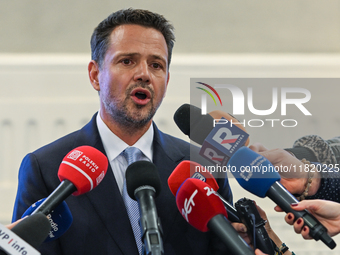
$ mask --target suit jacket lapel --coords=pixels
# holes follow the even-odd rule
[[[179,212],[176,205],[176,199],[171,192],[168,186],[168,180],[169,176],[175,168],[186,156],[178,150],[178,149],[168,137],[164,136],[164,134],[158,130],[154,123],[154,129],[155,133],[153,147],[154,151],[153,154],[153,162],[157,167],[160,177],[162,185],[162,189],[159,195],[156,199],[156,203],[158,212],[158,216],[161,217],[161,223],[164,231],[163,240],[165,240],[170,230],[171,230],[176,219],[176,217],[182,217]]]
[[[114,177],[110,164],[109,165],[106,175],[100,185],[90,192],[86,193],[85,195],[93,206],[94,211],[102,221],[113,240],[120,249],[123,254],[138,254],[138,250],[135,242],[133,233],[123,200]],[[157,167],[160,177],[162,185],[162,190],[160,194],[156,199],[158,214],[162,219],[161,223],[164,230],[164,241],[176,218],[181,216],[177,210],[175,198],[168,187],[167,181],[169,176],[181,160],[185,159],[185,155],[178,151],[177,147],[165,136],[158,129],[154,123],[153,162]],[[80,132],[76,143],[84,143],[85,140],[88,145],[95,147],[106,155],[96,124],[96,113],[92,119]]]
[[[109,166],[106,175],[101,183],[93,190],[85,194],[92,205],[95,212],[101,220],[114,241],[121,250],[123,254],[138,254],[138,251],[131,226],[124,203],[110,165]],[[82,141],[87,141],[89,145],[94,147],[102,152],[106,155],[98,130],[96,124],[96,113],[91,121],[81,130],[80,135],[78,139]]]

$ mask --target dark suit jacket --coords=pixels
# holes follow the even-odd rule
[[[99,254],[126,255],[134,255],[138,253],[128,216],[111,168],[110,163],[106,176],[97,188],[87,193],[79,196],[70,196],[66,201],[73,215],[73,222],[69,230],[60,238],[54,241],[43,244],[40,249],[42,254],[93,255]],[[179,162],[190,157],[190,145],[186,142],[160,132],[154,123],[154,147],[153,163],[157,166],[162,184],[162,191],[156,199],[156,205],[164,232],[163,238],[165,255],[178,254],[188,255],[215,254],[210,252],[212,241],[211,234],[200,232],[189,225],[183,218],[176,206],[175,198],[170,191],[167,184],[167,179]],[[96,124],[96,113],[91,121],[81,129],[66,136],[29,154],[23,160],[19,172],[19,182],[13,217],[13,221],[21,217],[25,210],[36,201],[49,195],[60,183],[57,174],[60,163],[67,153],[78,146],[85,145],[93,146],[105,154],[103,146]],[[229,186],[225,186],[222,190],[226,196],[231,196]]]

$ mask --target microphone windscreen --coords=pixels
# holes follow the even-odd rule
[[[201,165],[195,162],[187,160],[183,160],[185,161],[180,162],[170,175],[168,179],[168,185],[173,195],[176,196],[176,194],[179,188],[182,184],[187,178],[192,178],[199,179],[208,184],[215,190],[216,190],[220,189],[215,179],[211,173]]]
[[[276,181],[280,181],[281,177],[271,162],[261,155],[253,151],[247,147],[243,147],[237,150],[234,155],[229,159],[228,164],[228,168],[242,187],[253,194],[263,198],[265,197],[268,190]]]
[[[214,120],[209,114],[205,115],[201,115],[201,109],[195,106],[189,104],[185,104],[178,108],[174,115],[174,120],[178,127],[184,134],[188,135],[190,139],[199,144],[202,145],[205,139],[209,134],[213,128],[213,124]]]
[[[222,202],[215,192],[208,184],[201,181],[197,179],[189,178],[182,185],[179,189],[176,196],[176,203],[179,210],[188,223],[197,229],[203,232],[208,231],[208,224],[211,219],[215,216],[221,214],[227,217],[227,213],[225,208]]]
[[[10,230],[21,238],[26,242],[36,249],[41,245],[46,238],[49,232],[50,232],[51,226],[49,221],[45,215],[41,213],[36,213],[36,214],[29,216],[21,221]]]
[[[143,161],[137,161],[129,165],[125,172],[126,178],[126,185],[127,191],[129,195],[132,199],[136,200],[134,193],[136,189],[142,186],[152,186],[155,190],[155,196],[157,197],[161,190],[161,183],[159,175],[155,165],[151,162],[141,160]]]
[[[69,208],[64,200],[63,202],[56,207],[50,214],[46,216],[48,219],[50,223],[51,230],[50,230],[48,235],[44,242],[48,242],[57,239],[67,231],[71,225],[73,221],[73,218]],[[22,216],[23,219],[26,216],[31,214],[34,210],[40,206],[40,204],[47,198],[44,198],[31,205],[24,213]]]
[[[233,125],[234,125],[241,129],[245,132],[247,133],[246,129],[245,128],[239,121],[239,120],[230,114],[219,110],[214,110],[216,111],[209,112],[209,116],[210,115],[216,120],[224,118],[229,121],[233,123]],[[247,146],[248,146],[250,138],[248,137],[244,145]]]
[[[71,182],[76,186],[77,190],[73,195],[78,195],[83,194],[90,191],[98,185],[103,179],[106,173],[108,166],[108,161],[106,156],[101,152],[93,147],[89,146],[81,146],[74,149],[67,154],[64,158],[59,168],[58,175],[60,181],[67,180]]]

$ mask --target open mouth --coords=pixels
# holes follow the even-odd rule
[[[151,99],[151,93],[146,89],[141,88],[137,88],[133,90],[132,91],[130,95],[131,95],[131,97],[136,104],[142,105],[146,105]]]
[[[143,100],[147,98],[147,95],[145,93],[141,92],[136,92],[135,95],[137,98]]]

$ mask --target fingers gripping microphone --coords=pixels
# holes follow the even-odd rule
[[[140,223],[145,254],[150,255],[157,255],[164,254],[163,243],[162,237],[163,233],[160,220],[158,216],[155,201],[155,197],[157,197],[161,189],[161,182],[156,167],[153,163],[146,161],[136,161],[128,166],[126,173],[126,186],[129,196],[133,199],[138,201],[140,212]]]
[[[58,175],[61,183],[32,214],[39,212],[41,212],[46,215],[50,214],[53,210],[58,205],[69,196],[72,194],[76,196],[83,194],[95,188],[103,179],[106,173],[108,165],[108,161],[105,155],[98,150],[90,146],[81,146],[74,149],[65,156],[59,168]]]
[[[0,251],[0,254],[29,254],[36,255],[40,254],[36,249],[41,245],[46,238],[51,228],[50,223],[46,216],[41,213],[37,213],[24,219],[16,225],[10,230],[3,226],[0,226],[0,246],[5,251]]]
[[[243,147],[237,151],[229,161],[228,164],[229,168],[236,179],[242,187],[253,194],[263,198],[263,197],[267,196],[278,205],[281,209],[287,213],[290,212],[294,214],[295,219],[302,218],[304,221],[304,225],[309,227],[310,230],[309,235],[316,240],[322,240],[331,250],[337,245],[334,241],[327,233],[327,229],[311,214],[307,210],[301,211],[296,211],[292,209],[290,205],[299,201],[279,183],[280,179],[280,175],[276,171],[273,165],[264,157],[246,147]]]
[[[222,202],[209,185],[197,179],[189,178],[182,185],[177,192],[176,199],[177,206],[179,210],[188,223],[197,229],[203,232],[210,230],[214,232],[228,248],[231,254],[237,255],[241,254],[246,255],[250,254],[254,255],[254,253],[251,249],[238,234],[227,219],[227,214]]]
[[[56,207],[53,211],[53,212],[47,215],[47,219],[49,220],[51,229],[47,237],[44,242],[48,242],[54,240],[58,238],[62,235],[68,230],[72,223],[73,219],[72,215],[65,201],[64,201]],[[31,214],[39,205],[45,201],[45,199],[42,199],[30,206],[24,213],[22,217],[22,218]]]
[[[168,179],[168,186],[175,197],[179,188],[182,184],[187,178],[192,178],[199,179],[204,182],[205,182],[215,190],[220,189],[215,179],[211,173],[201,165],[197,163],[192,161],[185,160],[180,163],[177,166],[171,174]],[[223,198],[220,194],[216,192],[216,196],[217,194],[223,202],[228,214],[228,219],[233,222],[241,222],[237,214],[237,210]]]

